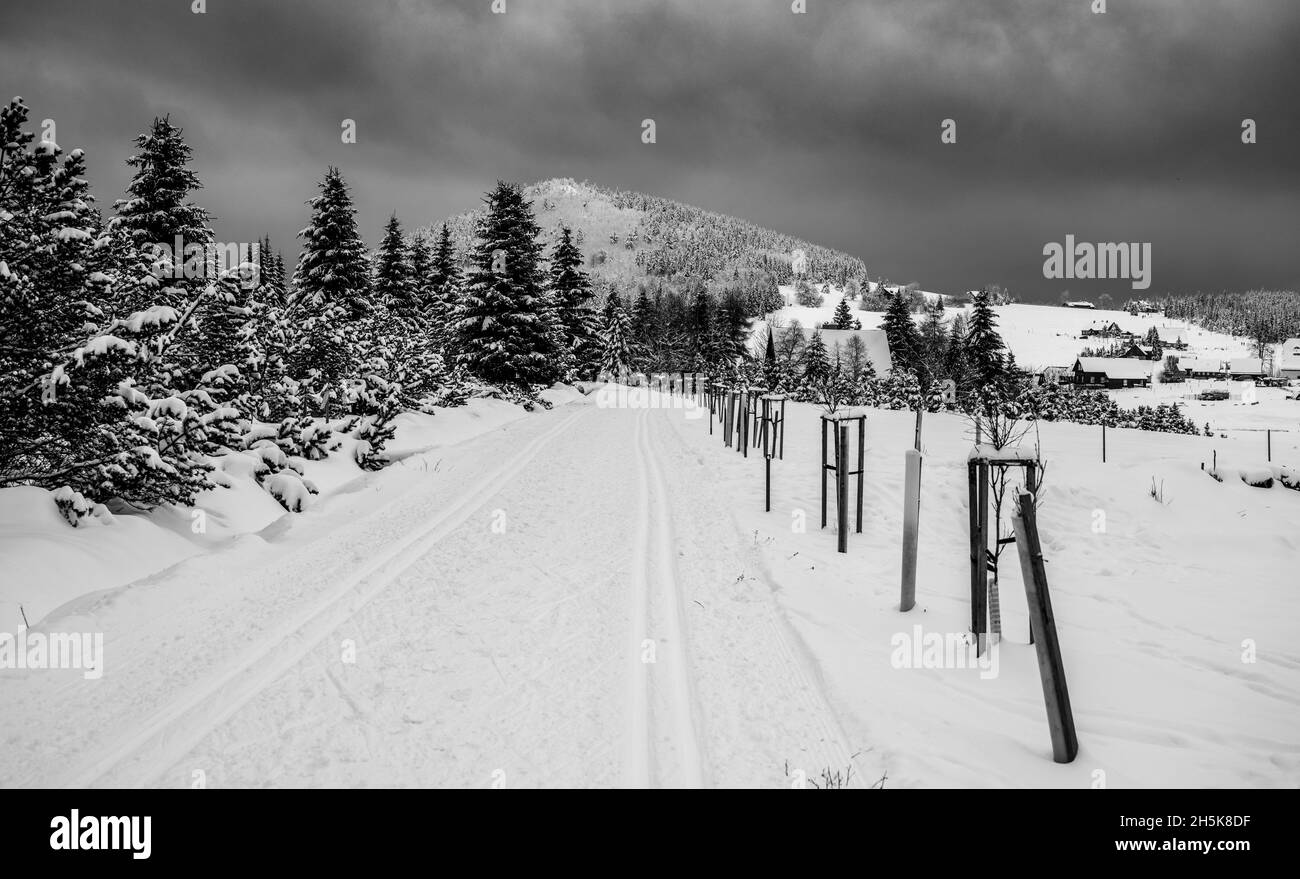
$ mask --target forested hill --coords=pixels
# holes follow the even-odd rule
[[[524,187],[549,247],[561,226],[570,226],[590,272],[623,288],[652,276],[677,284],[692,280],[725,282],[741,274],[768,273],[780,284],[792,281],[791,254],[801,250],[806,254],[808,279],[839,284],[866,277],[866,267],[861,259],[732,217],[667,199],[563,178],[543,181]],[[466,253],[483,210],[478,209],[447,219],[460,254]],[[440,221],[429,227],[435,233]]]

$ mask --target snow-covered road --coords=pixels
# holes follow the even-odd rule
[[[88,598],[58,626],[105,632],[105,674],[96,681],[68,671],[1,675],[0,780],[4,785],[291,786],[774,786],[849,768],[853,759],[806,652],[778,606],[755,540],[743,535],[710,467],[683,435],[704,427],[674,408],[600,408],[589,398],[516,422],[470,442],[405,462],[403,486],[364,481],[331,504],[351,504],[356,516],[335,528],[306,520],[178,565],[147,581]]]

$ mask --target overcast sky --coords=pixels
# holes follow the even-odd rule
[[[60,145],[87,149],[92,184],[102,207],[109,207],[128,182],[131,139],[162,113],[184,127],[220,239],[241,241],[267,234],[290,255],[325,166],[338,165],[353,188],[364,236],[374,245],[390,211],[419,226],[472,207],[497,178],[527,182],[561,175],[661,195],[740,217],[861,256],[872,274],[946,293],[998,282],[1024,298],[1055,301],[1060,293],[1131,295],[1128,281],[1045,280],[1043,246],[1073,233],[1079,240],[1151,242],[1153,292],[1300,287],[1300,6],[1296,0],[1108,0],[1106,15],[1091,13],[1092,0],[807,0],[807,14],[793,14],[788,0],[506,0],[506,14],[491,14],[492,0],[206,0],[206,14],[193,14],[190,0],[5,0],[0,16],[0,88],[25,97],[36,120],[54,118]],[[1244,118],[1256,119],[1259,143],[1240,142]],[[941,121],[956,120],[957,144],[941,144]],[[345,117],[357,120],[357,144],[340,142]],[[656,120],[657,144],[640,141],[644,118]]]

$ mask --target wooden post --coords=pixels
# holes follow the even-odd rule
[[[780,427],[779,434],[780,440],[779,445],[778,458],[783,460],[784,433],[785,425],[785,413],[786,401],[784,396],[781,401],[780,418]]]
[[[1266,429],[1267,455],[1267,461],[1271,463],[1271,429]]]
[[[715,399],[711,392],[706,395],[707,397],[708,412],[709,434],[712,435],[714,430],[713,426],[715,413]]]
[[[827,468],[827,420],[823,417],[821,421],[822,444],[821,469],[821,527],[825,529],[827,522],[826,476]]]
[[[915,434],[914,443],[914,449],[919,452],[921,448],[922,421],[923,409],[918,408],[916,412]]]
[[[1033,496],[1036,502],[1037,480],[1037,467],[1035,462],[1030,461],[1025,464],[1026,474],[1026,490]],[[1032,617],[1029,621],[1029,644],[1034,644],[1035,640]],[[1023,567],[1023,557],[1022,560],[1022,575],[1024,574]],[[1028,582],[1027,576],[1022,582]],[[1017,542],[1019,545],[1019,540],[1017,536]]]
[[[848,425],[840,424],[837,428],[838,438],[836,460],[837,493],[838,543],[838,552],[847,554],[848,537]]]
[[[906,612],[914,608],[918,535],[919,527],[920,477],[922,458],[920,451],[908,449],[905,453],[905,476],[902,553],[902,573],[900,611]]]
[[[978,462],[972,459],[968,463],[968,493],[970,572],[970,597],[971,631],[977,633],[978,619],[976,611],[980,595],[979,583],[982,576],[982,550],[979,545],[979,519]]]
[[[977,656],[981,654],[984,648],[988,630],[987,619],[987,593],[988,561],[987,554],[989,527],[988,518],[989,494],[989,466],[987,462],[981,462],[979,466],[978,506],[979,513],[978,582],[978,599],[976,607],[976,622]]]
[[[1106,426],[1103,422],[1101,426],[1102,452],[1102,462],[1106,463]]]
[[[1020,513],[1016,518],[1017,544],[1021,556],[1022,570],[1028,567],[1029,575],[1025,580],[1029,609],[1034,628],[1040,635],[1035,646],[1051,736],[1054,762],[1071,763],[1078,754],[1078,743],[1058,639],[1038,533],[1032,494],[1021,492],[1019,499]]]
[[[857,421],[858,424],[857,489],[856,533],[862,533],[863,499],[865,440],[865,416]]]
[[[740,453],[749,459],[749,390],[742,390],[740,394],[740,402],[741,406],[740,415]]]

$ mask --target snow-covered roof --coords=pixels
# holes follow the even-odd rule
[[[1073,301],[1068,301],[1065,303],[1067,307],[1082,308],[1095,308],[1094,304],[1090,301],[1077,300]]]
[[[822,328],[819,332],[829,355],[833,358],[836,345],[839,344],[841,356],[847,355],[847,345],[850,338],[856,336],[862,339],[866,355],[878,375],[885,375],[892,367],[887,337],[884,331],[879,329],[845,330]],[[766,335],[762,332],[755,332],[751,347],[756,357],[762,357],[765,352]],[[775,342],[779,342],[788,327],[775,327]],[[802,327],[805,342],[810,339],[814,330],[807,327]]]
[[[1185,327],[1165,326],[1156,327],[1157,335],[1160,340],[1165,342],[1188,341],[1190,337],[1190,328]]]
[[[1180,357],[1178,361],[1179,367],[1181,371],[1204,372],[1223,372],[1223,360],[1208,358],[1188,358]]]
[[[1152,375],[1152,362],[1128,358],[1081,357],[1076,361],[1080,370],[1086,373],[1104,373],[1108,378],[1117,379],[1150,379]]]
[[[1264,371],[1261,358],[1234,358],[1228,361],[1228,372],[1235,374],[1254,374],[1263,375]]]
[[[1279,369],[1300,369],[1300,338],[1291,338],[1280,344],[1277,356],[1277,364]]]

